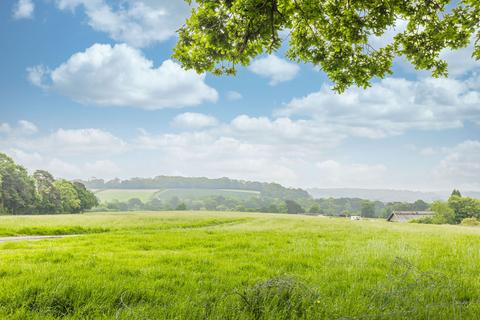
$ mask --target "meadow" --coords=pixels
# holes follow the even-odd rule
[[[388,223],[382,220],[351,221],[346,219],[296,215],[176,211],[171,212],[90,213],[81,215],[0,216],[0,235],[51,234],[79,234],[69,238],[0,243],[0,319],[314,319],[477,319],[480,312],[480,229],[472,227]]]
[[[159,199],[163,201],[167,201],[176,196],[180,199],[198,199],[213,196],[222,196],[237,199],[248,199],[252,197],[258,197],[261,192],[249,190],[221,189],[211,189],[189,188],[177,189],[173,188],[171,189],[111,189],[97,190],[95,194],[101,203],[110,202],[116,200],[122,202],[126,202],[133,198],[138,198],[143,202],[147,202],[153,198]]]

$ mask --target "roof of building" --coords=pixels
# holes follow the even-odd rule
[[[401,217],[401,220],[406,220],[417,219],[419,218],[433,216],[435,212],[429,211],[394,211],[387,217],[387,221],[391,221],[391,219],[395,216]]]

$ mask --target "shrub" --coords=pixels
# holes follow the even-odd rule
[[[478,226],[480,225],[480,221],[476,218],[466,218],[461,221],[461,225],[466,226]]]
[[[412,223],[429,224],[433,224],[435,223],[433,218],[431,217],[423,217],[425,218],[413,219],[408,222]]]

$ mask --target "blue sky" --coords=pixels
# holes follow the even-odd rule
[[[282,50],[274,55],[258,57],[249,68],[240,69],[236,77],[217,77],[184,70],[169,57],[176,40],[174,31],[181,25],[189,10],[183,1],[128,0],[111,2],[103,0],[8,0],[0,2],[0,40],[2,44],[0,69],[0,149],[31,170],[43,167],[58,176],[67,178],[155,176],[160,174],[235,178],[279,182],[289,186],[310,187],[348,187],[435,190],[456,188],[480,190],[480,63],[470,58],[472,47],[441,54],[450,64],[450,78],[433,80],[427,72],[417,72],[402,57],[396,61],[393,75],[383,80],[376,79],[369,90],[353,88],[341,95],[334,93],[324,73],[310,65],[289,63],[282,55]],[[392,36],[392,30],[382,38],[372,39],[372,44],[380,46]]]

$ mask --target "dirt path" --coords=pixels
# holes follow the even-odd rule
[[[4,237],[0,237],[0,243],[6,242],[17,241],[26,241],[39,240],[48,239],[63,238],[69,236],[73,236],[71,235],[53,235],[49,236],[24,236]]]

